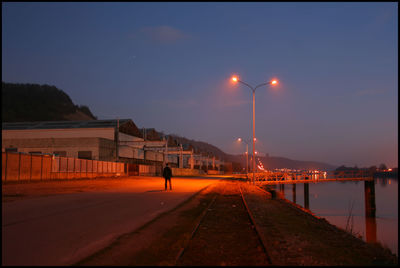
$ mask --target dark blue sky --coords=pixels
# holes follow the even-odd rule
[[[6,82],[35,83],[54,85],[66,92],[77,105],[88,105],[98,119],[131,118],[139,128],[146,127],[210,143],[229,153],[243,153],[246,146],[235,143],[237,137],[252,138],[252,97],[250,89],[230,82],[230,77],[235,73],[244,81],[254,86],[276,77],[281,82],[277,88],[260,87],[256,92],[256,136],[259,141],[256,150],[262,153],[295,159],[321,161],[333,164],[363,167],[383,163],[391,167],[398,165],[398,4],[393,2],[337,3],[261,3],[195,3],[72,3],[2,3],[2,80]]]

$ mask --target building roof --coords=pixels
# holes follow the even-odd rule
[[[118,123],[118,119],[112,119],[108,120],[98,120],[76,121],[48,121],[26,122],[2,122],[2,130],[20,130],[43,129],[64,129],[73,128],[77,129],[82,128],[115,128]],[[137,127],[134,122],[130,119],[119,119],[119,132],[138,137],[142,138],[142,134]]]
[[[118,123],[116,118],[109,120],[99,120],[77,121],[48,121],[26,122],[8,122],[2,123],[2,130],[17,130],[40,129],[54,129],[77,128],[107,128],[116,127]],[[121,126],[129,122],[134,122],[130,119],[119,119],[119,125]]]

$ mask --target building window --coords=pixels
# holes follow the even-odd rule
[[[19,149],[15,148],[9,147],[11,148],[5,148],[5,151],[8,152],[18,152],[18,150]]]
[[[53,154],[57,156],[64,157],[66,157],[66,151],[54,151]]]
[[[78,151],[78,158],[81,159],[90,159],[88,160],[92,159],[92,151]]]

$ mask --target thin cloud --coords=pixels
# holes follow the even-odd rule
[[[190,36],[178,29],[165,25],[161,25],[163,26],[150,26],[141,28],[140,31],[147,38],[153,41],[160,43],[175,43],[181,40],[185,40]]]

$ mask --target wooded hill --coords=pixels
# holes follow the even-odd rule
[[[85,105],[79,106],[74,104],[68,95],[63,91],[54,86],[34,84],[30,84],[8,83],[2,82],[2,122],[15,122],[38,121],[52,121],[75,120],[95,120],[96,118],[91,112],[89,108]]]

